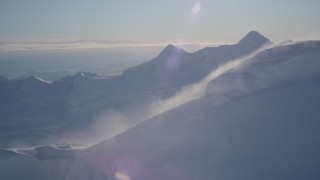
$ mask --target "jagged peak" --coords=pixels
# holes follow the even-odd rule
[[[247,44],[258,43],[262,45],[262,44],[267,43],[271,43],[271,41],[262,35],[257,31],[250,31],[247,35],[240,40],[238,44]]]
[[[167,54],[174,52],[186,52],[181,48],[177,47],[171,44],[168,45],[164,48],[160,54],[160,55]]]
[[[168,44],[163,50],[164,51],[168,51],[176,49],[180,49],[172,44]]]

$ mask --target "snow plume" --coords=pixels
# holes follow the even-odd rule
[[[268,47],[264,47],[244,57],[233,60],[219,66],[214,70],[211,73],[198,83],[192,84],[183,88],[179,91],[172,97],[167,99],[162,99],[150,104],[152,105],[148,107],[144,106],[132,108],[127,112],[121,112],[112,110],[108,110],[100,114],[96,117],[92,126],[88,127],[87,133],[82,132],[70,134],[71,140],[73,142],[75,142],[74,138],[86,143],[86,144],[91,145],[111,138],[118,135],[147,120],[155,116],[175,108],[181,105],[191,101],[202,97],[205,93],[207,86],[212,80],[216,79],[222,75],[231,72],[240,68],[244,65],[249,63],[253,58],[253,57]]]
[[[117,135],[122,133],[132,127],[134,122],[136,118],[129,115],[129,113],[122,112],[111,109],[109,109],[96,115],[94,119],[92,124],[85,129],[80,129],[71,131],[67,133],[63,134],[58,138],[58,142],[67,142],[78,143],[86,146],[90,146],[107,139],[109,139]]]
[[[98,143],[105,140],[110,139],[128,130],[135,126],[142,121],[140,120],[146,120],[149,114],[145,104],[140,105],[136,104],[135,105],[128,107],[124,110],[118,110],[110,108],[106,110],[95,115],[91,124],[84,129],[76,129],[63,134],[55,139],[48,140],[48,142],[69,142],[73,143],[80,144],[87,147]]]
[[[110,109],[102,113],[97,116],[96,117],[93,124],[91,128],[94,130],[94,139],[97,141],[102,141],[102,140],[111,138],[115,135],[119,134],[125,131],[129,128],[130,128],[132,122],[129,116],[125,113],[124,113]]]
[[[160,100],[159,101],[154,103],[152,107],[148,116],[148,118],[150,118],[157,115],[177,107],[190,101],[197,99],[201,97],[205,94],[206,88],[209,83],[211,81],[216,79],[222,75],[238,69],[249,62],[255,56],[260,52],[268,48],[270,46],[265,46],[261,48],[244,57],[239,58],[220,65],[202,80],[200,82],[192,84],[183,88],[179,91],[176,94],[176,95],[168,99]]]

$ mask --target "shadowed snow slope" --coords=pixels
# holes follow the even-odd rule
[[[117,172],[124,172],[133,179],[225,179],[318,179],[320,174],[317,168],[320,164],[320,145],[318,141],[320,124],[319,120],[320,116],[318,109],[320,105],[320,83],[319,42],[305,42],[281,48],[277,47],[262,52],[252,59],[252,63],[240,70],[222,76],[218,83],[223,83],[224,87],[230,84],[232,91],[226,89],[226,95],[221,90],[220,94],[216,94],[214,82],[208,90],[206,98],[199,99],[157,116],[137,126],[118,136],[83,151],[83,157],[89,161],[93,166],[111,177]],[[214,96],[225,96],[229,98],[227,103],[216,103]],[[248,89],[243,89],[239,82],[250,80]],[[251,75],[247,77],[249,72],[256,72]],[[283,70],[275,71],[275,67]]]
[[[133,179],[145,180],[150,179],[209,179],[247,179],[318,179],[320,174],[317,168],[320,164],[320,144],[318,140],[320,124],[319,120],[320,116],[318,109],[320,105],[320,78],[303,82],[283,85],[266,89],[249,96],[218,106],[213,106],[210,101],[201,100],[193,102],[179,108],[156,117],[145,122],[121,135],[86,150],[83,155],[97,169],[104,172],[110,176],[116,172],[125,172]]]
[[[180,87],[187,84],[196,82],[203,78],[220,64],[238,58],[245,56],[257,50],[263,46],[271,43],[271,41],[255,31],[250,32],[236,44],[232,45],[224,45],[216,47],[208,47],[193,53],[188,53],[181,49],[172,45],[168,45],[157,57],[146,63],[128,69],[123,73],[123,77],[129,79],[129,82],[132,88],[137,87],[141,88],[140,86],[147,88]]]
[[[90,179],[94,180],[107,179],[156,180],[174,180],[178,179],[189,180],[220,179],[228,180],[285,179],[295,180],[306,179],[319,179],[320,154],[319,132],[320,126],[320,61],[320,41],[310,41],[278,46],[263,51],[250,58],[249,63],[226,73],[211,81],[205,91],[205,95],[164,112],[141,123],[119,135],[83,150],[71,150],[58,148],[54,146],[40,147],[27,151],[22,151],[22,155],[15,151],[0,149],[0,179],[10,179],[14,180],[23,179],[45,179],[49,180],[64,179],[70,180],[77,179]],[[57,83],[64,83],[76,81],[73,85],[80,88],[75,94],[84,91],[87,87],[84,82],[91,83],[79,73],[77,78],[67,78]],[[164,63],[157,58],[164,54],[178,51],[177,56],[181,57],[188,53],[169,45],[160,55],[149,63]],[[40,87],[55,86],[55,82],[49,84],[30,78],[30,84],[34,83]],[[123,78],[129,80],[131,76],[126,77],[129,73],[135,74],[135,69],[149,67],[149,65],[141,65],[126,72]],[[255,32],[251,32],[247,38],[259,39],[265,41]]]
[[[172,45],[168,45],[157,57],[144,64],[128,69],[121,75],[107,78],[91,73],[81,72],[73,76],[68,76],[54,82],[48,83],[34,76],[23,79],[15,80],[8,80],[0,77],[0,147],[7,147],[12,144],[23,143],[37,145],[49,136],[62,134],[74,130],[85,129],[93,123],[98,115],[110,109],[127,113],[129,117],[139,116],[141,109],[145,109],[156,100],[166,98],[171,96],[182,87],[198,81],[204,77],[220,64],[249,54],[266,44],[271,42],[257,32],[250,32],[237,44],[208,48],[192,53],[188,53],[183,50]],[[142,119],[140,118],[131,118],[129,124],[133,124],[137,123],[135,119]],[[140,109],[138,114],[136,109]]]
[[[146,180],[151,179],[189,179],[193,180],[202,179],[244,179],[248,180],[263,179],[318,179],[320,175],[318,169],[320,165],[320,145],[318,139],[320,125],[319,121],[320,115],[318,108],[320,104],[320,79],[316,78],[303,82],[282,85],[266,89],[249,96],[218,106],[213,106],[210,101],[200,100],[191,102],[179,108],[156,117],[147,121],[119,136],[85,150],[81,152],[82,156],[71,159],[48,159],[38,160],[31,157],[19,156],[5,158],[0,160],[0,179],[100,179],[107,178],[111,179],[118,172],[124,173],[132,179]]]
[[[210,82],[206,90],[207,98],[211,98],[211,101],[216,104],[222,103],[238,97],[240,97],[245,95],[267,87],[290,82],[300,81],[318,76],[320,71],[320,63],[319,59],[320,55],[320,41],[310,41],[308,42],[302,42],[291,45],[277,46],[259,53],[256,57],[252,58],[244,67],[231,73],[226,73]]]

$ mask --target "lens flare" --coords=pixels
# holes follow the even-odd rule
[[[201,10],[201,3],[197,2],[193,5],[192,9],[192,13],[193,15],[197,15]]]
[[[126,173],[120,172],[116,172],[115,175],[115,179],[118,180],[130,180],[130,178]]]

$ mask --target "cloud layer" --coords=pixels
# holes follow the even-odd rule
[[[165,46],[168,44],[172,44],[183,47],[186,46],[216,46],[221,44],[207,41],[178,40],[127,40],[119,41],[121,40],[116,41],[112,40],[82,40],[66,41],[62,40],[52,41],[48,41],[42,40],[44,41],[4,41],[0,42],[0,51],[6,51],[4,52],[12,51],[16,51],[39,50],[61,50],[84,49],[93,49],[114,48],[118,48],[141,47],[160,47]]]

